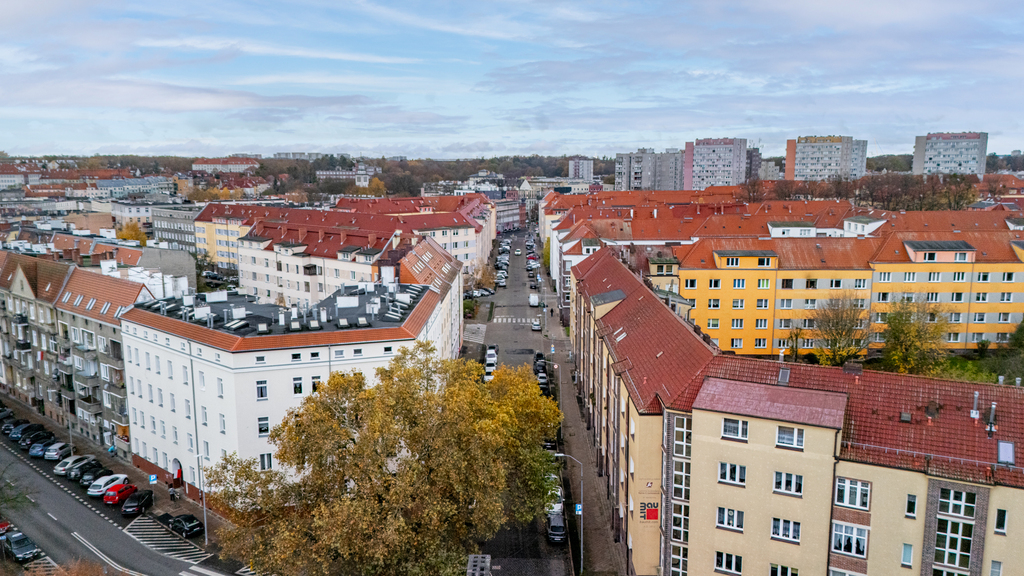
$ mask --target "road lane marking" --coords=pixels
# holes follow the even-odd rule
[[[59,520],[52,514],[48,512],[47,515],[51,517],[54,520],[59,522]]]
[[[35,500],[29,496],[26,495],[26,498],[33,503],[35,503]]]
[[[207,569],[197,566],[191,566],[190,570],[198,572],[204,574],[208,576],[226,576],[221,573]]]
[[[74,537],[106,563],[115,569],[129,576],[147,576],[141,573],[129,570],[121,566],[105,555],[99,550],[76,532],[72,532],[72,536]]]

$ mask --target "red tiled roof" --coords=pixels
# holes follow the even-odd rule
[[[706,378],[691,408],[762,418],[835,429],[842,429],[847,400],[845,394],[782,386],[769,386],[716,378]]]
[[[909,241],[948,240],[960,240],[966,242],[975,248],[975,262],[1012,262],[1016,263],[1020,261],[1010,243],[1016,241],[1021,241],[1022,232],[1018,231],[1002,230],[1000,231],[974,232],[965,232],[958,234],[951,234],[947,232],[901,232],[890,234],[871,258],[871,262],[911,262],[903,242]]]
[[[867,270],[871,268],[870,261],[886,240],[878,238],[853,238],[823,237],[818,238],[711,238],[699,240],[693,244],[673,248],[674,255],[680,262],[680,269],[709,269],[715,267],[713,255],[715,251],[730,250],[771,250],[779,256],[778,269],[818,269]]]
[[[264,250],[273,251],[275,245],[284,242],[306,246],[304,253],[313,256],[336,259],[337,253],[345,247],[371,248],[382,251],[388,250],[394,233],[389,234],[375,230],[364,230],[352,227],[342,227],[323,225],[301,225],[278,221],[258,219],[248,233],[249,236],[271,241]]]
[[[651,398],[657,396],[667,408],[690,412],[704,385],[717,379],[777,387],[828,392],[847,396],[840,457],[845,460],[918,471],[957,480],[987,484],[1001,484],[1024,488],[1024,467],[997,465],[997,450],[1000,439],[1024,445],[1024,388],[870,371],[855,375],[838,368],[763,360],[720,353],[704,343],[616,259],[611,251],[604,248],[573,268],[583,297],[621,289],[627,296],[599,321],[599,328],[639,410],[656,414],[661,406]],[[975,391],[979,392],[981,417],[977,421],[970,416]],[[996,429],[987,430],[986,424],[992,403],[996,403]],[[785,369],[789,380],[780,385],[780,373]],[[636,384],[639,375],[647,376],[642,385]]]
[[[101,275],[79,268],[75,268],[63,289],[60,298],[56,304],[56,308],[116,326],[120,322],[117,316],[119,311],[140,302],[154,298],[149,290],[142,284],[118,278]]]

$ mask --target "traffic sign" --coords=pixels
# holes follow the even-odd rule
[[[551,354],[555,354],[555,347],[553,343],[551,346]]]
[[[149,475],[149,484],[157,484],[158,480],[157,481],[157,476],[156,474],[153,474]]]
[[[558,364],[553,364],[553,369],[558,370],[556,369],[560,369],[559,368]]]
[[[576,504],[576,515],[581,516],[582,514],[582,504]]]

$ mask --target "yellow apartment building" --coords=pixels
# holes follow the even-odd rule
[[[723,353],[677,317],[606,247],[572,268],[570,319],[575,383],[598,462],[596,473],[607,481],[611,517],[587,520],[608,522],[627,559],[627,574],[679,576],[715,574],[866,576],[900,574],[954,576],[1015,574],[1024,563],[1019,519],[1024,513],[1024,471],[1014,452],[1024,439],[1024,387],[961,382],[861,370],[779,362]],[[723,258],[770,258],[764,254]]]

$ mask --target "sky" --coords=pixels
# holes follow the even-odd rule
[[[679,148],[696,138],[743,137],[767,155],[783,155],[786,139],[804,135],[848,135],[868,141],[869,155],[911,153],[915,136],[933,132],[987,131],[990,152],[1005,154],[1024,147],[1024,16],[1019,0],[859,0],[855,2],[786,0],[654,1],[475,0],[422,2],[350,0],[173,0],[6,0],[0,47],[0,149],[12,155],[73,154],[171,154],[189,156],[295,151],[440,158],[466,158],[521,154],[610,156],[642,147]]]

